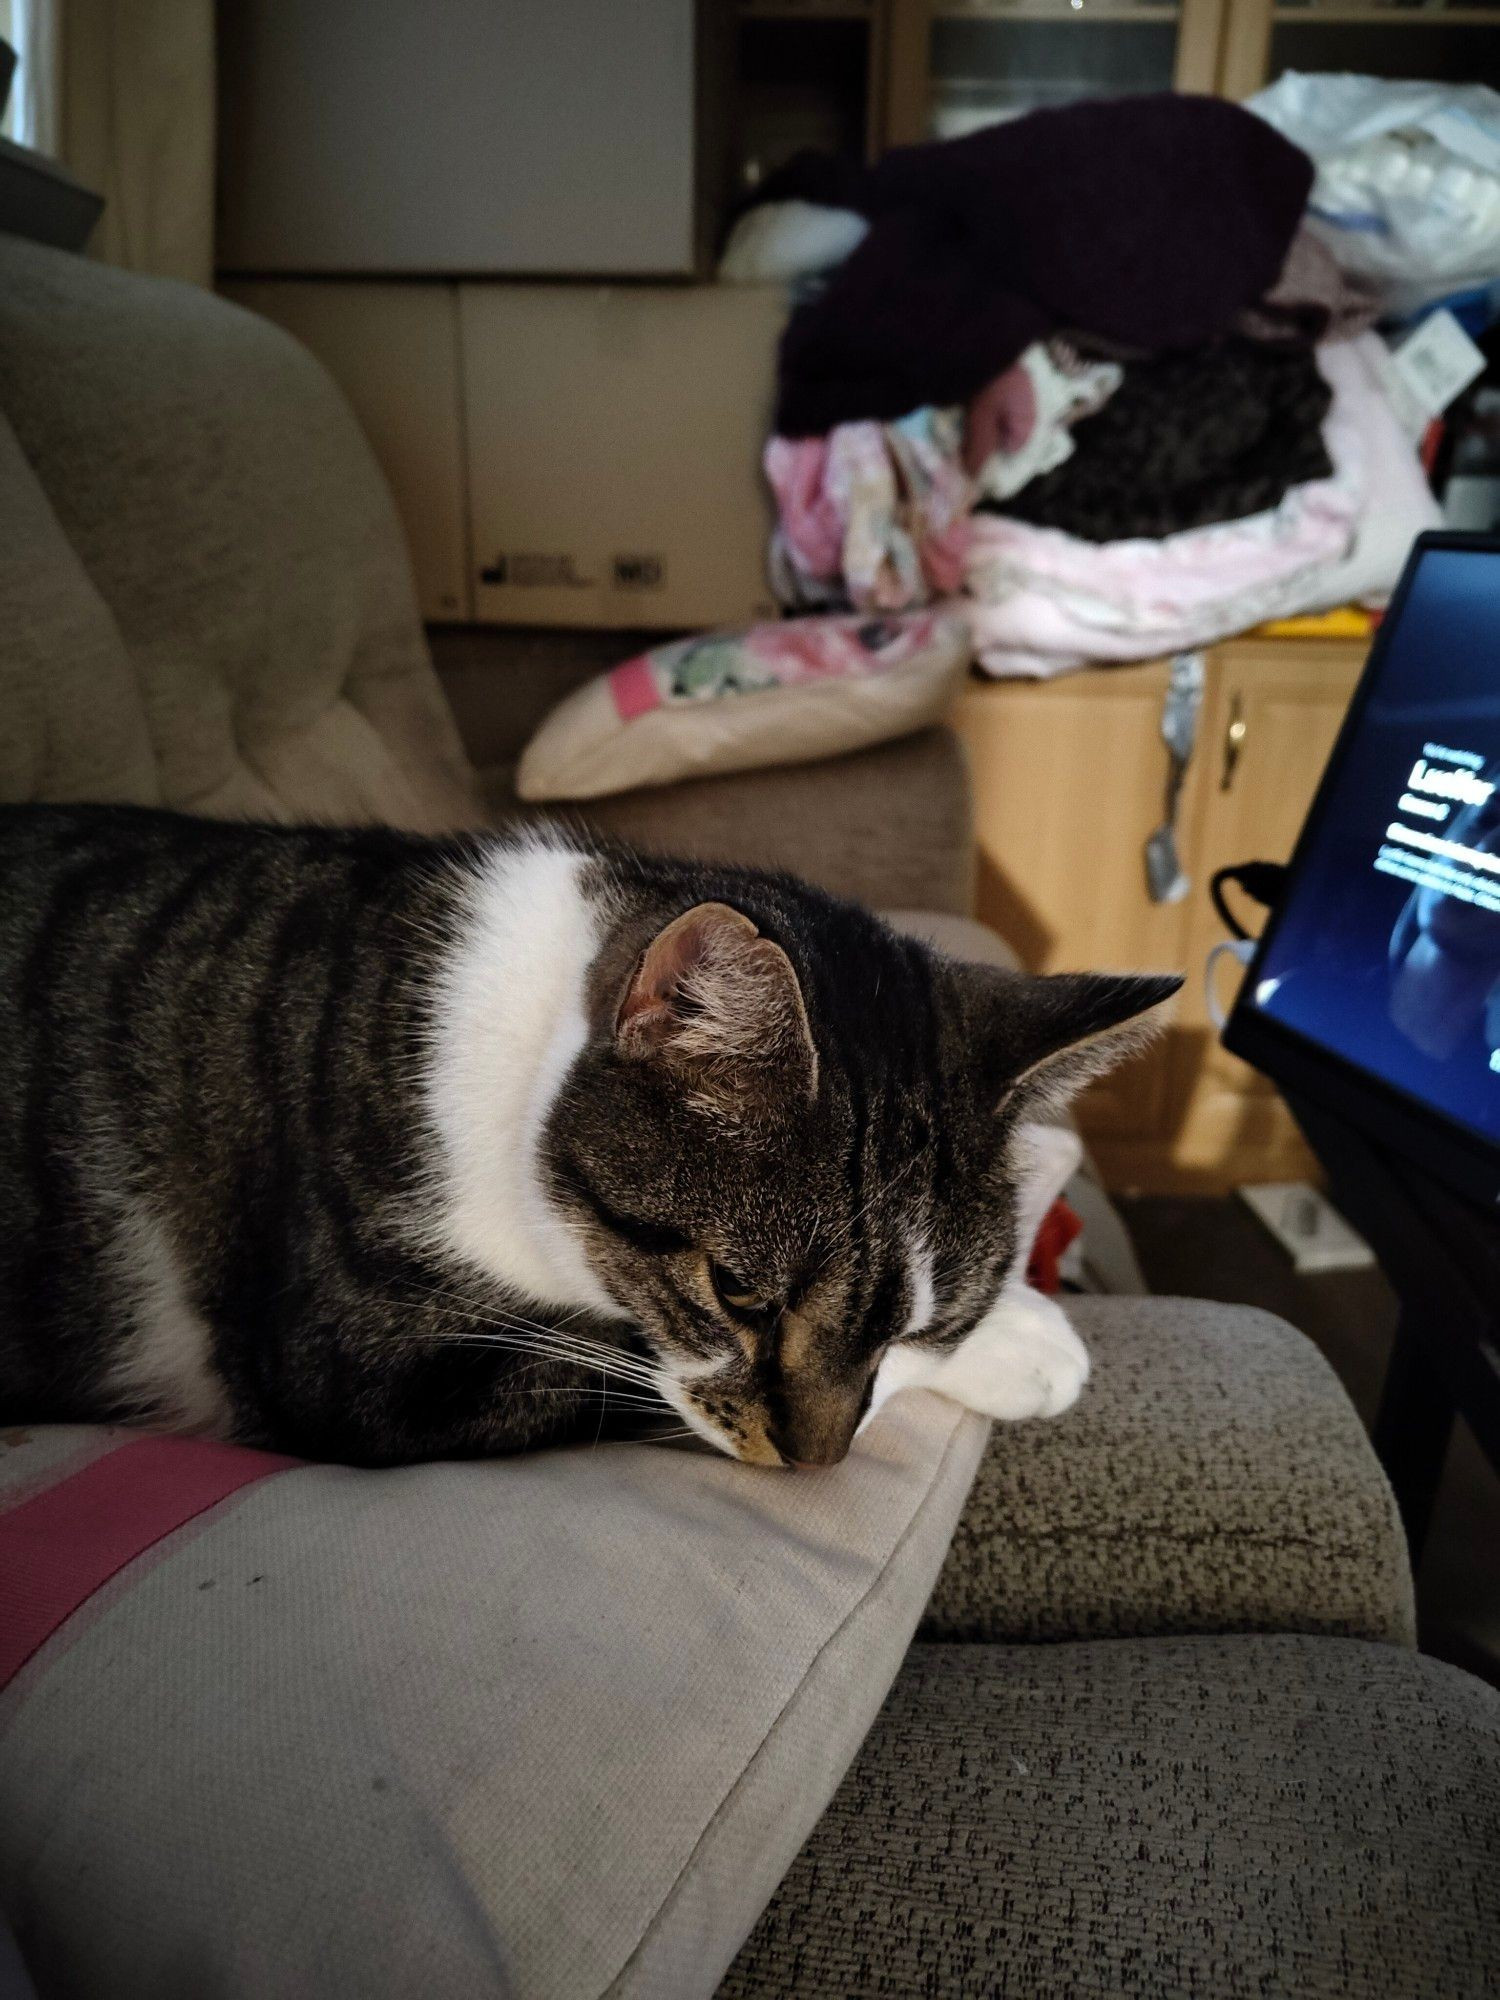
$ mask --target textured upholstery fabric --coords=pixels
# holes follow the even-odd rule
[[[105,800],[139,804],[159,803],[157,770],[136,672],[116,623],[71,547],[13,432],[0,411],[0,604],[4,613],[0,643],[0,800]]]
[[[1500,1940],[1500,1695],[1456,1670],[1387,1646],[1277,1635],[1033,1647],[917,1646],[843,1786],[719,1989],[720,2000],[910,2000],[910,1996],[1010,1996],[1024,2000],[1471,2000],[1495,1992]]]
[[[0,1900],[42,1994],[138,1999],[478,2000],[710,1993],[831,1796],[895,1678],[979,1457],[987,1426],[943,1399],[913,1391],[879,1413],[845,1463],[818,1474],[783,1475],[659,1446],[605,1444],[500,1461],[367,1471],[317,1465],[280,1470],[141,1550],[40,1646],[0,1698]],[[46,1540],[50,1493],[70,1524],[65,1560],[76,1567],[91,1518],[71,1480],[95,1481],[126,1434],[48,1428],[0,1435],[0,1528],[19,1500],[32,1541]],[[149,1479],[170,1494],[174,1471],[205,1446],[165,1440]]]
[[[575,807],[553,802],[541,816],[572,818],[659,851],[794,871],[827,890],[871,904],[893,904],[962,913],[971,907],[973,854],[967,774],[957,740],[943,728],[820,763],[734,774],[588,801]],[[486,774],[486,798],[496,817],[534,816],[536,810],[517,806],[505,768]]]
[[[1351,1404],[1313,1344],[1284,1323],[1258,1310],[1168,1299],[1070,1300],[1069,1313],[1093,1355],[1093,1375],[1078,1406],[1052,1423],[999,1428],[994,1432],[924,1619],[924,1637],[967,1640],[1072,1639],[1159,1633],[1286,1630],[1412,1643],[1414,1616],[1406,1548],[1392,1496]]]
[[[7,741],[0,769],[5,799],[145,798],[210,814],[384,819],[433,830],[478,819],[473,780],[423,646],[406,557],[389,499],[352,417],[315,362],[278,330],[192,287],[141,278],[0,236],[0,481],[4,522],[22,537],[3,551],[7,586],[20,576],[21,644],[6,655]]]

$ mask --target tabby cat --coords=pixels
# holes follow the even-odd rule
[[[655,859],[560,832],[431,842],[392,831],[242,826],[132,809],[17,807],[0,811],[0,1415],[13,1419],[138,1421],[362,1464],[508,1451],[676,1425],[754,1464],[826,1464],[841,1459],[870,1404],[907,1381],[929,1381],[1002,1417],[1051,1413],[1074,1399],[1088,1370],[1084,1350],[1058,1310],[1025,1290],[1016,1262],[1032,1122],[1121,1050],[1121,1029],[1176,988],[1173,978],[1020,975],[949,961],[851,906],[783,876]]]

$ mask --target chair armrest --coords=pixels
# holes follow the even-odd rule
[[[1415,1624],[1410,1567],[1394,1500],[1358,1417],[1327,1363],[1304,1336],[1266,1312],[1183,1299],[1077,1299],[1068,1308],[1094,1359],[1093,1376],[1077,1408],[1055,1421],[995,1428],[920,1630],[924,1639],[1044,1640],[1235,1631],[1297,1631],[1413,1643]]]

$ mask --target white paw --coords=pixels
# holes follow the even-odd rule
[[[1076,1402],[1088,1378],[1090,1365],[1087,1350],[1057,1303],[1024,1285],[1007,1288],[963,1344],[932,1367],[922,1384],[971,1409],[1000,1420],[1013,1421],[1060,1415]]]

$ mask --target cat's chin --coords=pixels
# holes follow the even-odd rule
[[[889,1351],[878,1371],[866,1423],[895,1393],[908,1388],[927,1388],[985,1416],[1008,1422],[1061,1415],[1077,1401],[1091,1372],[1088,1351],[1058,1304],[1028,1285],[1009,1285],[959,1347],[942,1353],[902,1344]]]

